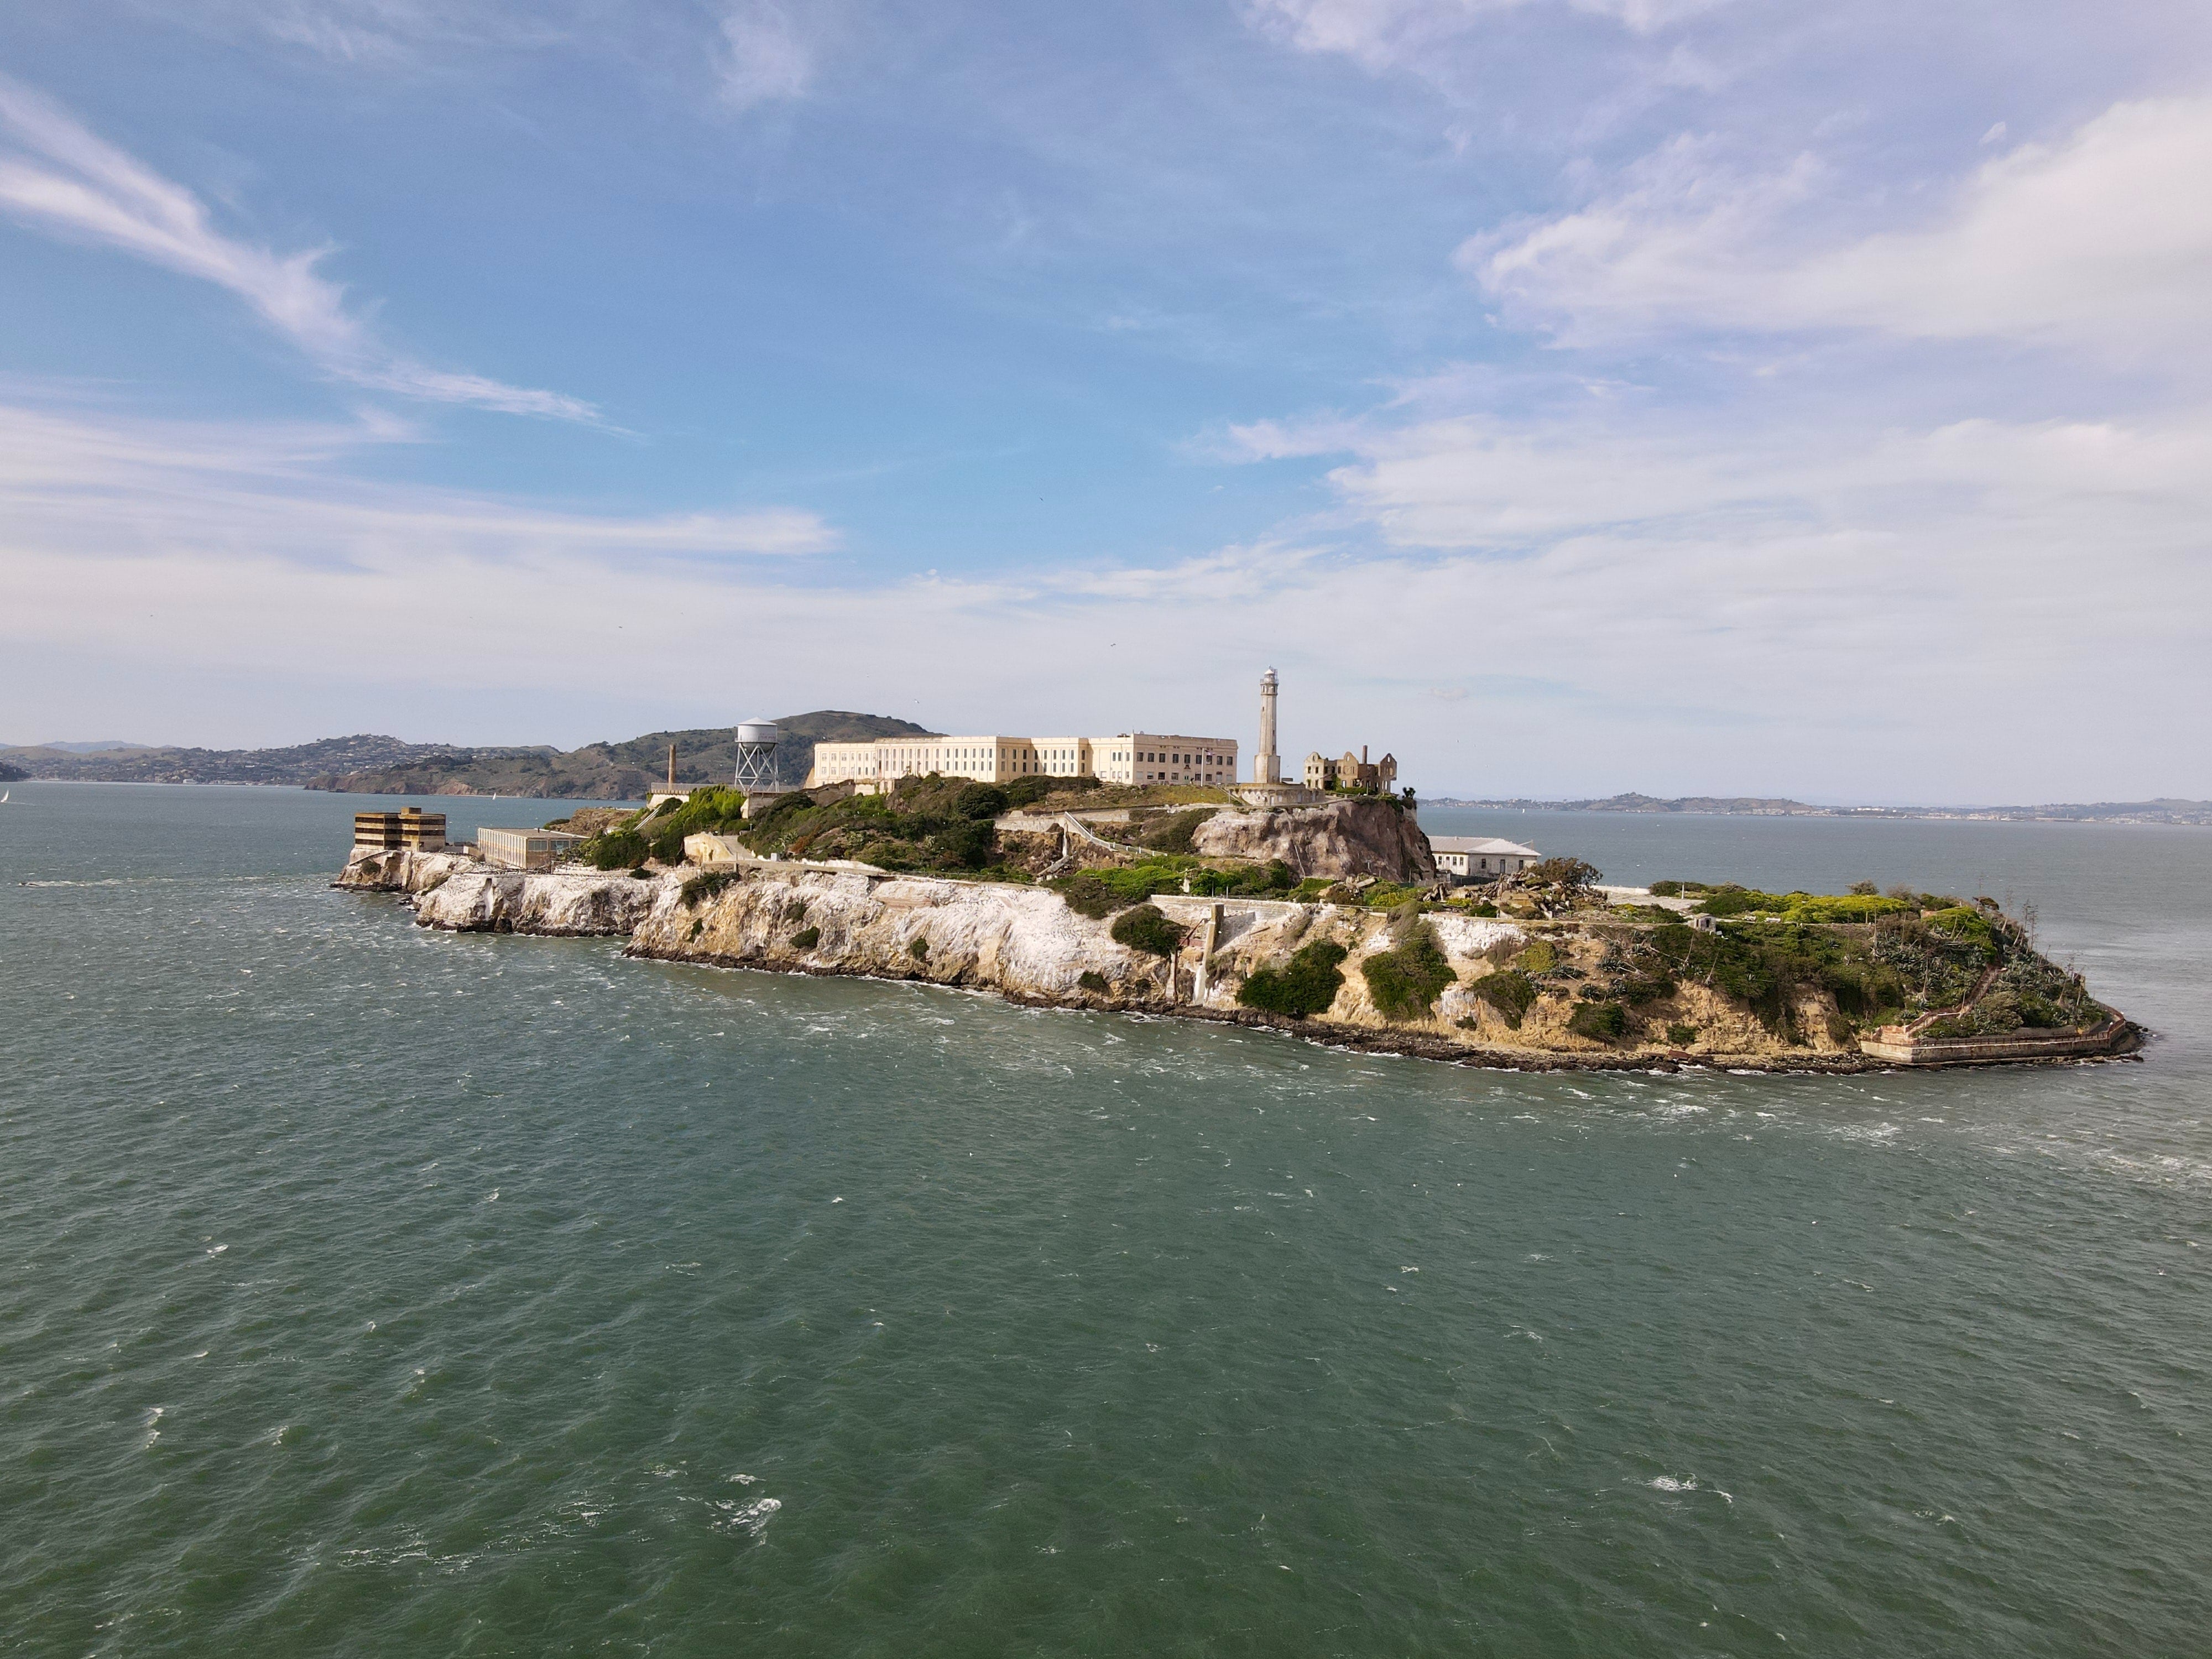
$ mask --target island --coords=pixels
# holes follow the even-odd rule
[[[762,794],[702,787],[645,809],[587,808],[547,828],[565,860],[545,869],[500,868],[477,848],[357,847],[337,885],[404,895],[422,926],[457,930],[623,937],[630,957],[751,969],[872,977],[990,991],[1022,1004],[1175,1016],[1271,1029],[1334,1046],[1507,1068],[1818,1070],[2083,1060],[2133,1054],[2145,1034],[2036,947],[2031,919],[2008,915],[1995,899],[1898,890],[1819,895],[1686,880],[1610,888],[1588,863],[1553,856],[1486,882],[1442,875],[1408,799],[1358,792],[1291,805],[1255,804],[1233,787],[1101,785],[1095,778],[1022,778],[1006,786],[933,775]]]

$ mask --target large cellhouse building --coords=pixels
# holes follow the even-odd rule
[[[1238,745],[1233,738],[1152,732],[1126,732],[1102,737],[1033,737],[998,734],[909,736],[852,743],[818,743],[805,787],[815,787],[848,782],[870,787],[905,776],[943,775],[1000,784],[1029,776],[1095,776],[1105,782],[1231,785],[1237,781]]]

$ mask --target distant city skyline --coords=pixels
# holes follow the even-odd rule
[[[421,741],[563,747],[783,708],[851,708],[960,730],[1188,724],[1252,738],[1255,676],[1281,670],[1283,753],[1389,748],[1425,793],[1571,798],[1622,791],[1951,805],[2212,795],[2212,12],[2172,0],[2106,11],[2030,0],[1996,15],[1876,3],[1826,12],[1699,0],[1245,0],[1193,7],[456,0],[94,0],[0,16],[0,693],[11,738],[267,747],[369,730]]]

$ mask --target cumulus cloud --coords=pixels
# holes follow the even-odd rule
[[[598,418],[592,405],[566,394],[511,386],[483,376],[426,367],[388,349],[347,305],[345,289],[318,270],[327,248],[286,255],[223,234],[198,197],[97,137],[46,97],[0,76],[0,128],[15,143],[0,149],[0,213],[64,239],[113,247],[154,264],[213,283],[234,294],[325,372],[354,385],[431,401],[581,422]]]
[[[108,720],[143,718],[149,690],[207,736],[238,732],[235,689],[196,703],[208,677],[251,672],[283,689],[285,739],[361,720],[364,696],[413,730],[457,739],[568,742],[775,707],[862,707],[953,726],[1185,725],[1239,732],[1266,661],[1286,675],[1285,743],[1296,752],[1371,741],[1414,759],[1424,790],[1604,791],[1663,776],[1672,787],[1879,799],[2195,791],[2212,725],[2212,574],[2197,529],[2212,508],[2212,428],[1969,422],[1884,436],[1821,464],[1802,432],[1747,446],[1738,434],[1625,419],[1601,442],[1569,425],[1424,420],[1402,431],[1246,432],[1255,455],[1357,444],[1332,477],[1346,515],[1386,527],[1380,550],[1317,528],[1170,560],[864,578],[805,554],[834,546],[835,532],[800,509],[630,519],[362,480],[349,459],[384,435],[340,427],[239,428],[128,421],[82,410],[0,406],[0,549],[11,600],[0,617],[0,701],[40,725],[98,719],[87,696],[115,696]],[[2166,687],[2168,703],[2154,727],[2130,717],[2144,684]],[[131,596],[135,604],[86,605],[87,592]]]
[[[1814,412],[1762,420],[1750,409],[1700,416],[1629,405],[1511,420],[1476,414],[1407,420],[1393,407],[1364,424],[1342,416],[1232,428],[1230,441],[1255,459],[1334,453],[1339,526],[1371,526],[1387,550],[1358,574],[1400,599],[1401,617],[1370,636],[1357,594],[1338,592],[1328,629],[1346,641],[1387,637],[1391,652],[1468,677],[1553,684],[1553,694],[1501,693],[1515,720],[1558,733],[1595,728],[1632,751],[1644,733],[1695,772],[1717,726],[1770,732],[1765,764],[1790,770],[1790,744],[1818,741],[1839,787],[1884,799],[1873,751],[1888,744],[1894,766],[1887,799],[2048,792],[2063,764],[2031,757],[2025,710],[2050,711],[2086,745],[2118,745],[2136,777],[2172,776],[2171,751],[2136,720],[2145,687],[2161,688],[2160,720],[2212,735],[2212,568],[2202,526],[2212,520],[2212,414],[2201,410],[2127,421],[1969,419],[1860,430]],[[1979,752],[1946,778],[1926,711],[1938,707]],[[1653,707],[1636,706],[1637,683],[1652,687]],[[2069,774],[2079,789],[2104,763]]]
[[[2212,325],[2212,97],[2122,101],[2055,143],[2022,144],[1976,170],[1925,222],[1820,244],[1820,219],[1841,209],[1832,176],[1810,156],[1758,174],[1731,171],[1714,142],[1680,137],[1648,159],[1615,191],[1582,210],[1469,240],[1459,252],[1462,267],[1512,314],[1579,345],[1686,325],[1723,330],[1852,330],[1918,339],[1999,339],[2087,350],[2123,360],[2166,355]]]

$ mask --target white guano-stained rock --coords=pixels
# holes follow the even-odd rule
[[[1037,1000],[1152,1003],[1166,996],[1167,965],[1113,942],[1109,923],[1083,917],[1047,889],[915,877],[879,878],[799,867],[787,871],[756,867],[694,908],[676,900],[659,905],[637,929],[631,948],[638,955],[817,972],[854,974],[985,988]],[[1086,972],[1106,982],[1104,991],[1079,983]]]
[[[627,875],[586,872],[524,872],[491,870],[477,866],[451,876],[416,901],[416,920],[421,925],[455,931],[519,932],[553,935],[629,935],[643,921],[664,891],[672,892],[677,884],[672,877],[637,880]]]
[[[486,868],[477,860],[460,853],[392,849],[359,849],[352,855],[334,884],[341,888],[418,894],[432,890],[456,874]]]

